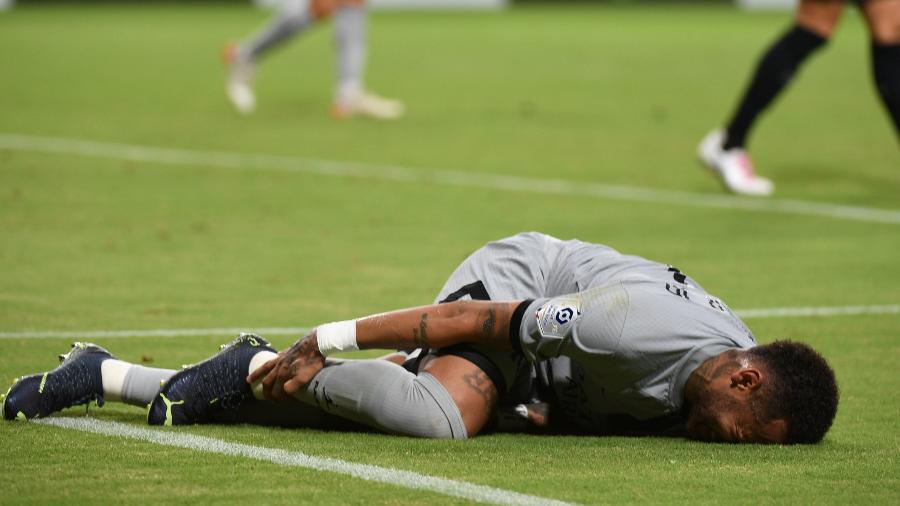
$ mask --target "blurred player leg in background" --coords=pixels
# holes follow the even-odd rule
[[[759,114],[768,107],[792,79],[800,66],[808,57],[825,44],[837,25],[844,8],[844,0],[801,0],[796,12],[795,24],[774,43],[763,55],[745,93],[725,130],[716,130],[707,135],[700,144],[698,152],[700,158],[722,181],[726,188],[734,193],[761,196],[770,195],[774,190],[774,184],[768,179],[755,175],[752,163],[745,149],[747,136]]]
[[[380,97],[365,90],[363,84],[367,53],[367,19],[366,8],[361,0],[344,0],[339,5],[334,17],[336,58],[336,88],[332,114],[337,118],[346,118],[358,114],[380,119],[396,119],[403,115],[404,107],[402,103]]]
[[[395,119],[402,115],[404,108],[400,102],[385,99],[364,90],[363,79],[367,49],[366,33],[367,15],[363,0],[284,0],[280,11],[268,25],[241,45],[227,44],[224,53],[225,60],[230,69],[225,88],[228,98],[241,114],[250,114],[255,110],[256,102],[252,84],[257,62],[272,49],[301,33],[317,22],[328,18],[333,13],[335,17],[335,30],[337,79],[334,105],[331,111],[336,118],[347,118],[357,114],[382,119]]]
[[[900,135],[900,0],[868,0],[863,5],[863,11],[868,24],[872,39],[871,50],[873,77],[880,96],[892,120],[898,135]]]
[[[309,28],[315,22],[315,15],[308,0],[284,0],[278,14],[264,27],[247,41],[239,46],[229,42],[224,49],[224,59],[229,68],[226,86],[227,96],[238,111],[243,114],[251,114],[256,106],[255,95],[252,87],[256,63],[266,52]]]

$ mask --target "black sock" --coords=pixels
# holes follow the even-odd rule
[[[872,64],[874,77],[877,89],[893,121],[898,134],[900,136],[900,44],[882,45],[873,41],[872,46]]]
[[[802,27],[795,25],[770,47],[759,62],[752,80],[726,130],[726,138],[723,148],[727,149],[744,146],[747,134],[759,113],[764,110],[793,77],[800,64],[815,50],[822,46],[828,39]]]

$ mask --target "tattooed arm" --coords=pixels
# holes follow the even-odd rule
[[[468,301],[455,302],[395,311],[372,316],[356,320],[356,342],[360,349],[442,348],[461,343],[476,343],[500,350],[512,350],[509,335],[509,327],[514,311],[520,302]],[[264,397],[273,400],[284,400],[308,384],[316,373],[324,367],[326,361],[319,351],[316,332],[314,330],[275,358],[255,370],[247,379],[251,384],[261,380]]]
[[[509,328],[513,313],[519,302],[461,301],[395,311],[356,320],[357,343],[360,349],[377,348],[442,348],[461,343],[473,343],[480,344],[499,350],[511,351]]]

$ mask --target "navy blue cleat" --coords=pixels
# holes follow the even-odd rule
[[[266,339],[252,334],[243,333],[230,343],[222,346],[219,352],[209,359],[181,370],[164,383],[157,395],[148,407],[148,423],[152,425],[184,425],[230,421],[236,411],[243,405],[254,400],[250,386],[246,381],[250,362],[253,356],[262,351],[276,352]]]
[[[59,356],[61,364],[54,370],[17,379],[4,396],[2,406],[2,417],[7,420],[24,420],[45,417],[69,407],[95,401],[99,407],[104,404],[101,370],[101,362],[114,357],[107,351],[96,344],[76,342],[68,353]]]

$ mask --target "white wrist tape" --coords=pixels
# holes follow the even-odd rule
[[[336,352],[360,350],[357,344],[356,331],[356,320],[348,320],[344,321],[328,323],[317,327],[316,332],[318,347],[321,354],[326,357]]]

